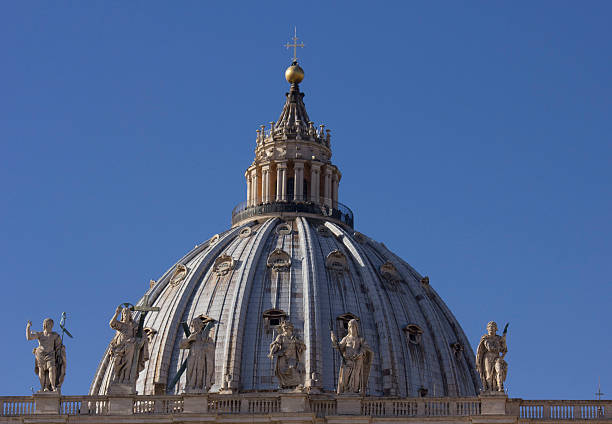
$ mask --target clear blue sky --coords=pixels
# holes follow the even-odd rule
[[[4,2],[0,19],[0,163],[0,267],[2,274],[3,348],[0,352],[0,395],[25,394],[38,385],[31,352],[36,343],[25,341],[24,330],[27,318],[39,329],[43,318],[69,312],[68,325],[77,338],[67,341],[69,368],[63,393],[84,394],[113,331],[107,325],[118,303],[137,300],[150,284],[194,245],[228,228],[232,207],[245,198],[244,170],[251,163],[257,126],[278,118],[287,88],[282,74],[292,55],[284,47],[295,24],[307,47],[300,54],[306,74],[302,87],[310,118],[331,128],[335,162],[343,172],[339,196],[355,213],[357,230],[383,242],[421,272],[449,305],[475,347],[488,321],[509,322],[508,386],[511,397],[592,399],[600,377],[603,391],[612,394],[612,142],[612,25],[612,3],[604,1],[428,2],[306,2],[294,7],[288,2],[136,2],[112,1],[64,2]]]

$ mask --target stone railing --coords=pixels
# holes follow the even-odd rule
[[[105,396],[61,396],[50,394],[38,394],[20,397],[0,397],[0,424],[14,417],[37,415],[42,419],[44,415],[55,416],[93,416],[144,415],[171,416],[181,414],[229,415],[233,414],[256,415],[268,415],[292,413],[305,414],[313,419],[347,415],[404,419],[428,417],[432,419],[439,417],[445,421],[454,417],[464,421],[466,417],[491,416],[504,416],[519,424],[536,423],[555,423],[569,421],[612,422],[612,401],[529,400],[517,399],[508,399],[504,396],[463,398],[402,398],[338,396],[334,394],[269,393],[242,393],[232,394],[146,396],[141,395],[117,397]]]
[[[594,401],[558,400],[520,400],[520,404],[518,408],[518,415],[520,420],[540,421],[549,420],[561,421],[570,420],[600,420],[605,419],[612,420],[612,401]]]
[[[462,416],[481,415],[481,401],[477,398],[443,398],[437,399],[425,398],[403,399],[367,398],[362,400],[361,405],[361,415],[380,417],[433,417]]]

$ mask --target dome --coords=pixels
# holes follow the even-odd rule
[[[282,323],[289,320],[306,346],[303,355],[304,377],[303,390],[313,393],[335,392],[342,358],[330,341],[330,330],[340,337],[347,334],[348,322],[354,319],[373,352],[367,387],[367,395],[412,397],[425,396],[475,396],[478,392],[479,383],[469,342],[456,319],[426,278],[379,242],[354,230],[352,211],[337,201],[341,173],[331,161],[330,130],[316,129],[308,117],[297,82],[293,83],[278,121],[257,130],[255,160],[246,172],[247,200],[233,210],[231,228],[214,236],[189,252],[152,285],[138,305],[156,307],[160,310],[145,314],[143,322],[148,338],[148,359],[137,375],[135,390],[141,394],[183,393],[186,376],[179,371],[188,354],[180,342],[187,334],[186,324],[198,317],[214,324],[209,335],[214,341],[214,383],[209,391],[226,393],[279,390],[279,382],[268,353]],[[90,391],[91,395],[108,394],[112,371],[109,346],[95,374]],[[136,307],[135,318],[143,316]]]

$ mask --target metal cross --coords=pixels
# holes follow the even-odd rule
[[[133,310],[136,311],[147,312],[151,312],[156,311],[154,312],[160,311],[160,307],[156,307],[150,306],[149,301],[149,296],[150,295],[146,294],[143,297],[143,301],[141,305],[135,306],[134,306]]]
[[[63,343],[63,339],[65,333],[67,335],[71,338],[73,338],[73,335],[65,328],[65,324],[67,317],[67,316],[66,312],[62,312],[61,317],[60,323],[59,325],[62,331],[62,334],[61,339]]]
[[[293,61],[297,61],[297,47],[301,47],[304,48],[304,46],[303,42],[299,44],[297,43],[298,39],[297,34],[297,30],[295,26],[294,29],[294,36],[292,37],[293,43],[294,44],[290,44],[288,43],[284,46],[288,49],[292,46],[294,50]]]
[[[597,396],[597,400],[601,400],[602,396],[606,394],[601,391],[601,385],[599,380],[598,387],[598,391],[594,394]]]
[[[160,311],[160,307],[156,307],[150,306],[149,301],[149,295],[145,294],[143,297],[143,302],[139,305],[133,307],[133,310],[141,312],[139,324],[137,332],[137,337],[142,337],[143,330],[144,324],[144,318],[148,312],[156,312]]]

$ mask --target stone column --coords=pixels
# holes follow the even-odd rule
[[[294,201],[301,201],[305,200],[303,197],[303,186],[304,166],[304,162],[295,160],[294,165]]]
[[[253,169],[253,170],[251,174],[251,180],[252,192],[251,196],[252,206],[254,206],[260,203],[258,185],[258,181],[257,168]]]
[[[251,183],[251,177],[249,172],[248,170],[245,174],[246,181],[247,185],[247,197],[246,199],[247,203],[247,207],[250,207],[252,202],[251,197],[252,192]]]
[[[324,204],[331,208],[333,203],[332,198],[332,170],[326,165],[324,172],[325,172],[324,177]]]
[[[338,205],[338,198],[339,180],[339,176],[337,172],[337,171],[333,173],[332,180],[332,207],[337,209]]]
[[[316,162],[311,162],[311,174],[310,201],[316,204],[320,204],[320,172],[321,164]]]
[[[287,166],[286,162],[281,162],[277,164],[277,182],[276,197],[276,201],[287,201]]]
[[[265,203],[269,203],[270,201],[270,180],[269,176],[270,166],[269,164],[262,166],[262,202]]]

